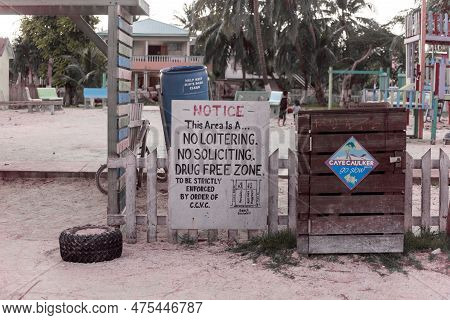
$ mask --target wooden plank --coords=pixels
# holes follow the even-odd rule
[[[131,59],[127,57],[119,55],[118,58],[118,67],[127,69],[131,69]]]
[[[302,154],[307,153],[311,151],[310,139],[310,135],[308,134],[301,134],[299,135],[298,136],[298,140],[297,149],[300,154]]]
[[[380,152],[400,150],[406,150],[406,132],[393,132],[391,133],[347,134],[330,134],[322,135],[318,134],[312,135],[312,153],[323,153],[327,152],[332,153],[336,151],[352,136],[369,152]]]
[[[127,104],[131,102],[131,98],[130,93],[119,92],[118,95],[118,103],[121,104]]]
[[[118,133],[117,140],[120,141],[128,137],[128,133],[129,131],[128,127],[124,127],[124,128],[119,129]]]
[[[131,81],[132,73],[130,70],[128,70],[121,68],[117,68],[116,77],[117,79],[121,79]]]
[[[115,118],[117,119],[117,123],[116,125],[118,129],[125,127],[129,127],[128,126],[130,122],[130,117],[128,116],[122,116],[124,117]]]
[[[422,167],[421,171],[422,177],[421,181],[422,185],[421,200],[421,208],[422,226],[427,230],[430,226],[430,222],[431,200],[431,148],[422,157]]]
[[[278,165],[279,151],[277,148],[269,157],[269,178],[268,176],[269,184],[269,193],[268,224],[268,233],[276,233],[278,230],[278,191],[279,193],[278,186]]]
[[[405,231],[412,231],[413,221],[412,211],[413,185],[413,159],[411,155],[406,151],[406,157],[405,180],[405,214],[404,212],[405,218]]]
[[[404,239],[403,234],[398,235],[346,235],[324,236],[309,236],[309,254],[323,254],[346,253],[396,253],[403,252],[403,243]]]
[[[327,176],[310,176],[310,183],[311,186],[309,192],[313,194],[342,193],[352,194],[359,193],[379,192],[390,193],[402,193],[405,188],[405,179],[404,174],[394,174],[388,173],[386,174],[369,174],[355,189],[351,190],[348,189],[337,176],[333,175]],[[309,190],[302,190],[306,194]],[[301,184],[300,178],[298,183]]]
[[[118,17],[118,25],[117,23],[118,28],[129,35],[132,35],[132,25],[125,20],[121,17]]]
[[[288,174],[289,175],[288,182],[288,228],[293,234],[297,234],[297,207],[298,185],[298,163],[297,154],[292,149],[288,149],[288,159],[289,163]]]
[[[118,89],[119,91],[128,92],[131,90],[131,82],[127,81],[119,80],[118,83]]]
[[[297,238],[297,252],[301,254],[308,254],[309,252],[309,235],[299,235]]]
[[[390,158],[396,156],[395,152],[391,151],[391,152],[376,153],[372,153],[372,156],[380,163],[373,172],[390,172],[394,173],[397,164],[391,163]],[[310,174],[316,174],[331,173],[331,171],[325,163],[331,156],[333,154],[311,154],[310,170]],[[401,168],[405,168],[406,158],[402,151],[401,155]],[[302,166],[301,162],[299,162],[299,166]]]
[[[302,114],[298,116],[298,126],[297,130],[299,134],[302,133],[309,133],[310,129],[310,116],[307,114]]]
[[[119,30],[118,33],[118,41],[128,46],[128,47],[132,47],[133,45],[133,38],[121,30]]]
[[[132,56],[132,49],[121,43],[119,43],[118,48],[118,53],[123,56],[131,58]]]
[[[117,120],[116,116],[117,100],[117,82],[116,77],[119,73],[117,65],[117,33],[118,31],[116,26],[117,22],[117,5],[110,5],[108,8],[108,87],[108,126],[107,130],[108,136],[108,143],[107,147],[108,153],[108,158],[117,158]],[[108,196],[107,215],[115,215],[121,213],[119,196],[116,191],[117,181],[117,174],[118,170],[114,169],[108,169]],[[123,207],[126,205],[123,202]]]
[[[394,233],[399,234],[404,232],[404,215],[380,215],[378,216],[329,216],[323,217],[313,216],[310,220],[310,235],[322,235],[355,234]]]
[[[121,6],[117,6],[116,14],[121,17],[127,22],[130,24],[134,23],[133,22],[133,15],[130,14],[125,8]]]
[[[135,155],[131,154],[127,157],[126,168],[126,182],[127,186],[129,186],[126,190],[126,199],[125,232],[125,239],[127,243],[132,244],[137,242],[136,219],[136,160]]]
[[[323,214],[349,214],[372,213],[404,213],[404,195],[359,195],[357,196],[310,196],[310,215]]]
[[[117,154],[121,154],[124,151],[129,147],[129,138],[127,138],[117,143]]]
[[[128,115],[130,111],[130,104],[126,104],[128,105],[118,105],[116,111],[116,115],[119,116],[119,117]]]
[[[310,200],[309,195],[302,195],[300,194],[297,198],[297,213],[298,211],[297,220],[297,234],[308,234],[308,221],[310,217]]]
[[[148,220],[147,231],[147,242],[157,242],[157,178],[157,152],[156,148],[152,150],[147,158],[147,216]]]
[[[350,133],[358,132],[401,131],[406,130],[407,117],[406,112],[401,113],[397,112],[392,114],[385,112],[381,112],[377,113],[361,113],[341,114],[311,114],[311,133],[323,133],[330,132],[334,133],[341,132],[352,132]]]
[[[449,211],[449,178],[448,174],[449,170],[449,157],[441,147],[440,151],[440,155],[439,159],[440,161],[439,178],[439,228],[440,232],[445,232],[447,225],[447,219]]]

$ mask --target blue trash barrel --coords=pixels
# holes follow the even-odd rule
[[[170,142],[171,124],[171,118],[172,100],[209,100],[207,67],[203,66],[182,66],[180,67],[172,67],[161,70],[161,91],[163,102],[165,125],[166,144]]]

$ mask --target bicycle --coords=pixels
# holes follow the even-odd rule
[[[127,149],[134,153],[137,152],[140,158],[144,158],[145,156],[151,154],[147,146],[147,136],[149,129],[149,120],[142,120],[142,123],[137,134],[136,139],[133,138],[134,132],[131,130],[134,128],[130,128],[130,145]],[[100,192],[106,195],[108,194],[107,181],[105,182],[103,178],[106,174],[105,170],[107,170],[107,164],[102,164],[97,171],[95,177],[96,185]],[[142,185],[144,169],[140,168],[135,171],[137,171],[137,181],[136,188],[139,189]]]

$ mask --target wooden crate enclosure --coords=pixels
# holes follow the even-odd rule
[[[403,252],[405,197],[405,160],[407,115],[405,109],[377,108],[359,108],[357,109],[313,111],[304,111],[299,114],[298,125],[298,179],[297,218],[298,252],[311,254],[342,253]],[[379,162],[378,166],[360,183],[351,191],[324,163],[352,136]]]

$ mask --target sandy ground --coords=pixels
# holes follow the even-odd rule
[[[58,249],[58,235],[64,229],[75,225],[105,223],[106,198],[96,190],[93,181],[74,179],[42,180],[29,180],[0,181],[0,270],[0,299],[319,299],[450,299],[450,277],[446,268],[447,256],[442,254],[430,263],[427,253],[417,254],[416,258],[421,261],[425,269],[420,271],[410,267],[406,268],[407,274],[397,272],[391,273],[382,267],[377,271],[368,263],[354,255],[328,256],[312,258],[300,257],[298,265],[284,270],[290,277],[275,272],[264,266],[264,259],[255,262],[228,251],[225,243],[220,241],[212,246],[201,242],[196,248],[169,244],[164,241],[152,244],[145,243],[144,234],[140,233],[138,244],[124,246],[123,257],[114,261],[87,265],[67,263],[61,260]],[[161,211],[166,194],[160,194]]]

